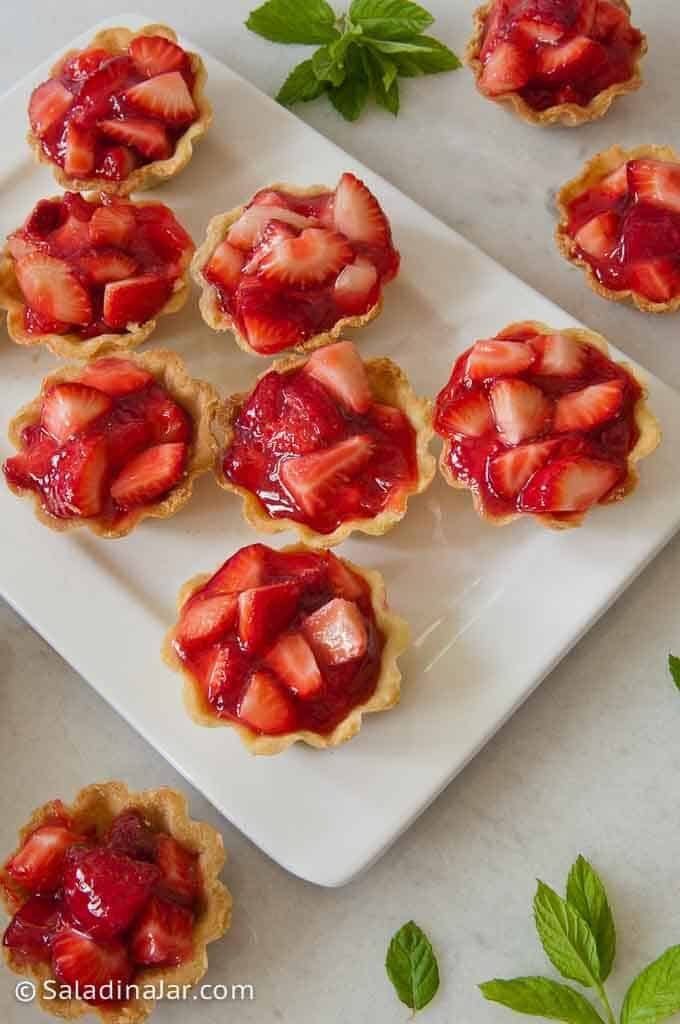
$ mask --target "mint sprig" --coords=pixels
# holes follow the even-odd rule
[[[576,989],[543,977],[522,977],[508,980],[494,979],[479,986],[484,997],[521,1013],[572,1024],[616,1024],[616,1018],[603,985],[613,966],[616,949],[616,935],[613,917],[603,883],[586,859],[580,856],[570,870],[565,900],[540,880],[534,902],[535,924],[545,952],[562,977],[594,990],[602,1006],[603,1015]],[[659,1024],[680,1010],[680,946],[673,946],[641,972],[628,989],[620,1015],[620,1024]]]
[[[339,17],[325,0],[269,0],[251,13],[245,24],[252,31],[271,41],[286,44],[320,45],[312,57],[293,68],[277,95],[277,101],[287,106],[315,99],[325,93],[342,116],[350,121],[357,120],[371,95],[377,104],[396,116],[400,109],[399,78],[439,73],[457,69],[462,65],[456,55],[440,41],[423,33],[433,24],[433,16],[420,5],[407,0],[353,0],[348,11]]]
[[[680,658],[670,653],[668,659],[668,663],[669,671],[676,686],[680,691]]]
[[[429,1004],[439,988],[439,973],[437,960],[427,936],[413,921],[409,921],[400,928],[391,939],[388,949],[385,964],[387,973],[401,1002],[414,1011],[419,1011]]]

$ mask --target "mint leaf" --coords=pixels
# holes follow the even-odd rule
[[[335,86],[341,86],[346,77],[346,72],[344,63],[333,53],[332,48],[328,46],[324,46],[317,50],[312,57],[312,65],[315,76],[321,82],[329,82]]]
[[[393,54],[404,53],[408,54],[419,53],[428,53],[432,48],[422,41],[425,37],[416,37],[416,40],[387,40],[375,39],[366,35],[364,38],[366,44],[385,54]]]
[[[385,965],[387,973],[401,1002],[415,1011],[423,1009],[433,998],[439,988],[439,979],[438,964],[430,943],[423,931],[412,920],[401,927],[392,938],[388,948]]]
[[[362,49],[362,56],[371,91],[376,102],[395,116],[398,114],[400,105],[399,88],[396,77],[397,73],[396,65],[386,57],[366,49]]]
[[[546,954],[560,974],[565,978],[576,981],[587,987],[599,984],[600,966],[595,939],[588,925],[578,912],[549,887],[539,880],[534,902],[534,915],[537,930]]]
[[[340,34],[336,27],[336,16],[334,11],[325,0],[269,0],[260,7],[252,11],[245,25],[252,31],[273,42],[286,43],[311,44],[329,43],[338,38]]]
[[[590,1003],[580,993],[565,985],[551,980],[539,977],[525,977],[511,980],[494,979],[479,986],[483,995],[487,1000],[499,1003],[518,1012],[573,1024],[603,1024],[602,1019]]]
[[[566,895],[567,901],[577,911],[590,927],[596,944],[600,967],[600,980],[605,981],[611,972],[616,950],[616,935],[613,917],[602,881],[587,860],[580,855],[572,867],[568,878]]]
[[[326,90],[326,84],[318,79],[314,72],[311,59],[297,65],[291,72],[276,97],[277,101],[286,106],[290,106],[297,102],[306,102],[315,99]]]
[[[644,969],[631,985],[626,995],[621,1013],[621,1024],[657,1024],[680,1011],[680,946],[675,946],[670,948],[658,959]]]
[[[680,658],[672,654],[669,654],[668,663],[670,673],[677,688],[680,689]]]
[[[406,39],[421,33],[431,25],[434,20],[430,13],[420,6],[407,0],[353,0],[348,14],[352,22],[361,26],[364,32],[374,38],[395,40]]]
[[[431,37],[421,36],[410,41],[425,47],[418,51],[392,53],[391,58],[397,65],[399,75],[406,77],[412,77],[429,74],[440,73],[460,69],[462,65],[456,54],[443,44]]]
[[[337,87],[329,86],[328,91],[329,98],[336,109],[347,121],[354,121],[358,119],[367,102],[369,91],[369,80],[357,47],[353,45],[349,48],[345,57],[345,77],[343,83]]]

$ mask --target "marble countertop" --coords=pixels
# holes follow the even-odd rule
[[[619,953],[610,988],[617,1002],[633,974],[680,939],[680,917],[673,897],[677,850],[675,813],[680,797],[680,700],[666,673],[667,650],[680,644],[680,614],[674,603],[680,571],[680,539],[669,545],[477,758],[374,868],[343,890],[322,890],[285,874],[229,825],[138,736],[8,607],[0,604],[0,741],[5,775],[0,794],[0,852],[13,848],[16,829],[35,805],[58,793],[67,799],[89,781],[120,777],[136,788],[166,784],[186,790],[193,814],[219,827],[230,855],[225,875],[236,900],[233,927],[223,941],[211,948],[208,982],[253,984],[255,999],[237,1005],[164,1003],[155,1013],[158,1024],[216,1024],[227,1017],[242,1024],[396,1022],[408,1018],[384,976],[383,960],[390,934],[411,916],[427,929],[439,955],[442,985],[424,1020],[431,1024],[493,1024],[511,1019],[506,1010],[484,1003],[475,988],[480,980],[549,971],[533,930],[530,908],[537,875],[560,889],[572,860],[580,851],[593,861],[606,881],[618,924]],[[535,130],[478,97],[469,72],[404,82],[399,119],[373,109],[356,125],[345,124],[324,102],[298,107],[297,113],[531,284],[673,385],[680,387],[680,316],[656,319],[600,300],[557,255],[552,239],[554,190],[594,153],[612,144],[666,143],[680,147],[678,41],[680,18],[677,0],[636,0],[635,15],[651,43],[642,91],[616,104],[606,120],[579,130]],[[298,57],[295,47],[273,47],[242,29],[250,0],[196,3],[139,1],[136,8],[174,26],[270,94]],[[24,0],[0,7],[1,91],[94,22],[115,13],[107,0],[62,0],[59,6]],[[473,0],[429,0],[437,35],[461,53],[469,32]],[[18,1024],[44,1019],[36,1008],[16,1003],[12,975],[0,972],[0,1020]]]

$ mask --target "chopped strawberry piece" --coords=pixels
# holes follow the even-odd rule
[[[43,398],[41,420],[43,427],[59,444],[63,444],[68,438],[83,431],[112,408],[112,400],[100,391],[83,383],[66,381],[53,386]]]
[[[220,594],[200,593],[193,597],[183,607],[176,636],[178,643],[185,649],[207,645],[215,641],[236,623],[238,599],[236,594]]]
[[[9,253],[14,260],[19,260],[30,253],[38,250],[40,246],[23,235],[17,232],[9,236],[7,240],[7,249]]]
[[[138,861],[154,861],[156,853],[157,836],[139,811],[135,809],[129,809],[120,813],[113,821],[103,839],[103,844],[118,853]]]
[[[250,251],[261,241],[269,225],[273,221],[285,223],[299,230],[314,227],[314,221],[300,214],[281,206],[255,205],[246,209],[239,219],[231,226],[227,235],[227,240],[232,246],[245,251]]]
[[[613,418],[622,408],[625,385],[623,380],[617,379],[598,384],[591,385],[580,390],[563,395],[556,402],[554,422],[554,429],[558,432],[568,432],[573,430],[587,431]]]
[[[353,251],[342,235],[319,228],[309,228],[302,231],[298,237],[283,240],[272,246],[259,263],[259,273],[266,278],[287,286],[308,286],[324,284],[353,258]]]
[[[248,342],[255,351],[263,355],[277,353],[285,349],[294,347],[304,340],[304,335],[297,323],[263,312],[248,310],[242,314]]]
[[[140,389],[149,384],[154,379],[150,373],[129,360],[116,357],[105,357],[88,364],[80,378],[81,382],[99,390],[113,397],[118,397]]]
[[[95,140],[93,131],[89,128],[83,126],[73,119],[68,122],[66,131],[64,157],[64,172],[72,178],[85,178],[93,172],[95,164]]]
[[[575,240],[581,249],[590,255],[599,258],[607,256],[618,245],[620,230],[620,218],[617,212],[610,209],[594,217],[581,227],[575,234]]]
[[[84,81],[78,97],[79,103],[98,116],[103,116],[110,110],[110,97],[124,85],[130,74],[132,63],[128,57],[120,56],[107,61]]]
[[[326,560],[325,556],[315,552],[301,551],[279,551],[269,550],[267,554],[267,562],[268,574],[272,581],[276,579],[292,579],[301,583],[306,590],[324,587],[328,577]]]
[[[629,188],[638,201],[666,208],[680,214],[680,165],[667,162],[648,159],[628,161],[627,169]]]
[[[342,269],[335,282],[333,290],[333,297],[336,304],[343,313],[356,315],[364,313],[377,301],[376,286],[378,282],[378,273],[374,264],[362,257],[357,257],[353,263],[346,266]]]
[[[355,435],[322,451],[287,459],[283,464],[280,471],[281,481],[293,497],[302,511],[309,515],[314,515],[334,491],[342,487],[350,479],[358,473],[371,458],[375,445],[374,439],[368,435]]]
[[[490,10],[485,24],[483,44],[480,53],[480,59],[484,64],[488,55],[495,47],[499,39],[501,34],[505,29],[508,17],[509,0],[495,0]]]
[[[99,941],[107,941],[125,931],[146,903],[161,873],[155,865],[134,860],[109,848],[98,847],[66,859],[63,882],[65,907],[71,922]]]
[[[390,240],[390,229],[386,218],[377,200],[364,183],[353,174],[346,172],[342,176],[336,189],[332,205],[334,226],[338,232],[354,243],[363,243],[375,246],[386,246]]]
[[[103,437],[95,435],[91,437],[76,437],[66,443],[55,461],[47,495],[50,511],[58,517],[67,518],[78,516],[84,518],[96,516],[102,511],[104,500],[104,490],[108,475],[108,454],[106,441]]]
[[[31,962],[50,962],[50,945],[54,935],[62,924],[62,905],[60,900],[51,896],[33,896],[18,910],[4,934],[3,945],[14,953]]]
[[[628,179],[627,164],[623,163],[620,167],[613,171],[600,181],[597,186],[598,190],[606,195],[616,198],[623,196],[628,190]]]
[[[125,1002],[124,987],[132,978],[133,966],[124,943],[120,939],[101,944],[74,928],[66,928],[56,934],[52,943],[52,965],[57,979],[73,988],[77,986],[87,997],[86,1002],[96,1005],[112,1002]],[[113,992],[113,1000],[109,994],[109,986]]]
[[[252,676],[240,704],[238,713],[240,718],[258,732],[270,735],[285,733],[294,727],[295,721],[294,710],[289,699],[274,678],[267,671],[257,670]]]
[[[185,410],[181,407],[161,389],[152,389],[147,397],[143,407],[144,416],[150,427],[155,444],[162,444],[174,442],[190,442],[192,434],[191,420]]]
[[[85,325],[92,320],[92,306],[88,292],[80,282],[66,262],[39,251],[34,251],[16,262],[15,270],[21,290],[29,306],[45,319],[60,321],[68,324]]]
[[[236,641],[230,640],[198,652],[192,655],[192,669],[203,686],[206,698],[218,714],[223,710],[226,699],[232,697],[240,691],[250,666],[249,660]]]
[[[502,497],[512,499],[516,497],[534,473],[546,463],[556,444],[553,440],[520,446],[506,451],[490,460],[488,470],[490,483],[496,493]]]
[[[115,475],[132,458],[154,442],[151,426],[143,417],[139,409],[128,409],[123,406],[116,406],[106,423],[105,434],[108,461],[111,473]]]
[[[54,457],[58,450],[58,445],[50,438],[46,437],[41,440],[32,444],[14,456],[6,460],[4,467],[4,471],[7,481],[11,486],[31,488],[35,482],[44,483],[52,469]]]
[[[662,303],[667,302],[675,296],[680,289],[680,275],[674,262],[669,259],[652,259],[637,262],[628,268],[628,282],[630,288],[653,302]]]
[[[158,837],[156,862],[161,872],[159,887],[164,894],[182,903],[192,905],[196,900],[199,894],[199,870],[198,857],[172,837],[161,833]]]
[[[155,501],[172,489],[181,478],[184,472],[189,447],[184,443],[169,443],[155,446],[144,451],[126,464],[111,486],[111,497],[121,508],[129,508]]]
[[[328,574],[332,588],[336,595],[351,601],[356,600],[364,594],[364,584],[342,561],[329,551],[327,555]]]
[[[35,893],[47,893],[58,889],[61,885],[65,857],[68,849],[75,844],[81,843],[83,838],[64,825],[60,824],[48,824],[39,827],[30,834],[21,848],[7,864],[5,870],[22,888]]]
[[[130,950],[135,963],[149,965],[169,965],[178,964],[191,958],[193,951],[193,938],[194,916],[191,910],[174,902],[156,896],[150,900],[130,935]]]
[[[50,244],[52,255],[59,255],[70,256],[87,247],[90,243],[89,222],[71,214],[69,214],[63,224],[51,235]]]
[[[206,588],[215,593],[239,593],[245,590],[256,588],[263,582],[265,570],[265,548],[260,544],[251,544],[241,549],[234,555],[216,572],[208,583]]]
[[[571,336],[558,333],[553,335],[539,336],[531,339],[530,343],[537,355],[537,360],[533,369],[536,374],[547,376],[574,377],[582,373],[588,358],[586,348]]]
[[[518,32],[526,39],[529,44],[543,43],[552,44],[558,43],[564,36],[566,32],[565,25],[557,21],[553,22],[537,20],[531,17],[524,17],[517,20],[515,24]]]
[[[150,273],[107,284],[104,291],[103,310],[104,320],[109,327],[120,329],[126,328],[131,324],[139,325],[152,319],[159,313],[170,297],[173,287],[172,281],[162,274],[154,274]]]
[[[36,136],[43,138],[53,126],[63,118],[73,102],[75,96],[57,79],[49,79],[34,90],[30,98],[28,111],[31,127]]]
[[[184,49],[162,36],[153,36],[143,35],[133,39],[129,47],[129,52],[138,70],[149,77],[153,77],[167,72],[184,70],[187,66],[187,58]]]
[[[160,122],[142,118],[126,118],[121,120],[107,119],[98,122],[98,127],[105,135],[137,150],[144,156],[152,160],[162,160],[170,156],[172,152],[172,144],[165,128]]]
[[[490,394],[494,415],[499,432],[508,444],[515,445],[538,435],[547,428],[552,410],[552,405],[539,388],[520,379],[509,379],[495,382],[490,389]]]
[[[493,49],[486,60],[479,81],[480,88],[489,96],[496,96],[516,91],[524,87],[528,82],[531,76],[530,58],[527,52],[510,42],[502,42]]]
[[[364,364],[354,344],[349,341],[342,341],[318,350],[311,355],[304,368],[305,372],[321,383],[324,388],[348,409],[359,414],[365,413],[371,405],[372,396]]]
[[[95,175],[103,177],[108,180],[121,181],[126,179],[138,164],[138,159],[134,152],[126,146],[119,145],[109,147],[99,152],[95,168]]]
[[[340,598],[334,598],[305,619],[304,631],[317,657],[326,665],[334,666],[361,657],[366,653],[368,642],[366,627],[361,613],[356,603]]]
[[[238,625],[239,638],[247,651],[252,654],[262,651],[271,643],[279,632],[287,627],[296,611],[300,589],[297,583],[288,581],[259,587],[241,592],[238,601],[239,620]]]
[[[238,285],[245,259],[244,253],[225,240],[216,249],[204,269],[204,273],[207,279],[218,284],[228,291],[234,291]]]
[[[134,233],[136,224],[134,209],[128,202],[117,202],[112,204],[98,206],[95,210],[89,224],[90,239],[93,245],[98,246],[110,245],[118,247],[125,246]]]
[[[594,504],[602,500],[621,478],[622,470],[609,462],[576,456],[557,460],[536,473],[519,498],[521,510],[533,512],[584,512]]]
[[[193,120],[197,113],[191,94],[184,78],[180,72],[172,71],[153,77],[134,86],[126,91],[125,98],[134,107],[152,116],[171,123],[185,123]]]
[[[137,269],[137,262],[123,251],[112,249],[100,249],[93,252],[83,254],[78,261],[78,265],[94,285],[104,285],[110,282],[125,279],[133,275]]]
[[[512,375],[522,373],[530,367],[534,360],[534,354],[530,346],[524,342],[493,339],[476,342],[470,351],[466,366],[466,376],[472,381],[479,381],[505,375]]]
[[[541,48],[536,56],[536,74],[550,82],[579,80],[582,75],[594,75],[606,65],[608,60],[607,52],[601,44],[584,35],[577,35],[568,41],[557,46]]]
[[[630,28],[630,23],[626,11],[616,3],[608,2],[608,0],[599,0],[596,9],[592,33],[598,40],[610,42],[616,35],[620,36]]]
[[[323,680],[311,648],[301,633],[296,632],[283,635],[265,657],[265,662],[284,683],[296,694],[304,698],[318,695],[323,685]]]
[[[484,390],[475,390],[454,400],[438,411],[438,428],[447,435],[456,434],[462,434],[469,437],[480,437],[493,428],[494,422],[490,405]]]
[[[105,63],[111,59],[111,53],[101,48],[89,48],[78,52],[63,65],[63,74],[77,81],[90,77]]]

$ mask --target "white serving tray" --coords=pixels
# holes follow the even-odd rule
[[[680,524],[677,453],[680,442],[680,403],[675,391],[651,377],[650,396],[666,437],[661,449],[642,466],[642,486],[622,507],[595,510],[582,529],[555,534],[527,521],[497,530],[478,520],[467,494],[452,491],[438,478],[426,494],[413,500],[405,521],[384,538],[351,540],[341,554],[384,573],[393,606],[411,622],[413,643],[405,658],[402,704],[388,713],[368,717],[359,736],[334,752],[318,752],[299,746],[275,758],[251,758],[231,730],[196,728],[183,710],[180,678],[161,665],[158,647],[174,615],[176,590],[188,576],[215,568],[238,547],[258,538],[241,518],[241,502],[204,477],[186,509],[169,521],[147,521],[127,539],[103,542],[84,530],[61,536],[39,525],[28,502],[17,500],[0,481],[0,592],[82,676],[232,822],[287,870],[323,886],[343,885],[383,853],[491,737],[555,665],[674,534]],[[156,194],[172,207],[198,243],[211,215],[234,206],[272,180],[333,185],[346,168],[360,174],[385,204],[402,257],[402,274],[387,291],[385,312],[376,323],[354,334],[366,356],[389,355],[405,369],[418,393],[434,395],[447,379],[455,356],[475,339],[491,335],[513,320],[539,319],[557,328],[574,324],[574,320],[215,59],[206,56],[215,120],[186,171]],[[19,225],[38,198],[59,192],[48,169],[35,165],[24,141],[27,97],[54,62],[49,60],[0,99],[4,144],[0,154],[0,237]],[[170,346],[185,356],[194,375],[211,381],[224,392],[243,390],[267,363],[241,353],[229,336],[214,335],[200,320],[195,292],[182,314],[164,318],[148,346]],[[15,347],[4,332],[0,339],[1,433],[17,407],[34,396],[43,375],[56,365],[53,356]],[[102,24],[140,27],[148,18],[123,14]],[[84,46],[101,25],[73,42]],[[11,453],[7,440],[1,440],[0,459]],[[50,681],[34,679],[36,691]]]

